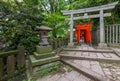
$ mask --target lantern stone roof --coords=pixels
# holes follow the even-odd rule
[[[52,29],[52,28],[45,26],[42,25],[42,26],[36,28],[36,30],[44,30],[51,31]]]

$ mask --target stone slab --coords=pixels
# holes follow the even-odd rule
[[[56,55],[57,56],[51,57],[50,57],[43,59],[37,59],[32,55],[30,55],[29,58],[31,63],[33,67],[44,64],[56,61],[59,61],[60,59],[60,57]]]
[[[76,69],[81,73],[92,79],[94,79],[96,81],[110,81],[110,79],[100,74],[89,69],[80,65],[78,65],[74,63],[69,62],[69,60],[64,60],[63,58],[62,62],[63,61]]]
[[[34,52],[34,57],[37,59],[41,59],[49,57],[51,57],[55,56],[55,52],[47,53],[39,54],[36,52]]]
[[[92,49],[88,50],[90,49],[86,49],[74,48],[76,49],[72,48],[73,49],[69,48],[65,48],[62,50],[67,51],[74,51],[85,52],[89,52],[102,53],[114,53],[114,51],[112,50],[106,50],[96,49],[92,50],[94,49],[90,50]]]
[[[73,80],[79,76],[79,73],[75,71],[72,71],[70,72],[64,76],[66,78],[70,80]]]
[[[85,57],[81,56],[69,55],[62,55],[61,53],[60,57],[63,58],[74,59],[85,60],[98,61],[107,61],[116,62],[120,62],[120,59],[118,58],[103,58],[91,57]]]

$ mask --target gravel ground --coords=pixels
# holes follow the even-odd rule
[[[105,63],[101,63],[101,65],[106,76],[113,79],[115,81],[120,81],[120,63],[107,63],[103,62]]]

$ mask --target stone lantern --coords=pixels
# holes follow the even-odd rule
[[[39,34],[40,38],[40,42],[39,45],[42,46],[48,46],[49,45],[48,38],[48,32],[52,30],[52,29],[46,26],[41,26],[36,29],[36,30]]]
[[[36,51],[32,53],[34,54],[29,56],[31,57],[29,57],[31,62],[33,65],[31,68],[33,68],[29,70],[31,70],[32,73],[33,71],[33,76],[35,73],[39,73],[37,72],[44,68],[48,68],[54,65],[54,61],[56,61],[56,59],[59,59],[57,55],[56,57],[56,54],[52,48],[51,44],[50,46],[48,40],[48,32],[52,30],[51,28],[45,26],[41,26],[36,29],[36,30],[40,37],[40,40],[39,45],[36,46]]]

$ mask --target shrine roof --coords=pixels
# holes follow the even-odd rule
[[[53,29],[52,28],[45,26],[42,25],[42,26],[36,28],[36,30],[45,30],[49,31]]]

